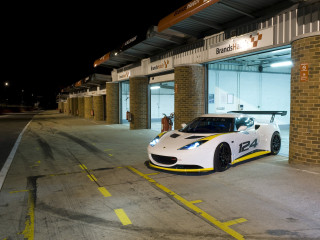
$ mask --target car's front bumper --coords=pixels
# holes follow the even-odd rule
[[[174,172],[207,172],[215,170],[212,168],[204,168],[200,166],[194,165],[175,165],[171,167],[167,167],[159,166],[155,164],[150,161],[148,162],[148,166],[152,168],[157,169]]]

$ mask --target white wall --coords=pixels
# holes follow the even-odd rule
[[[156,118],[163,118],[163,114],[164,112],[167,116],[174,112],[174,95],[151,95],[151,119]]]
[[[214,93],[214,103],[208,103],[208,113],[223,113],[235,110],[239,110],[239,104],[243,105],[243,110],[248,111],[252,110],[259,111],[279,111],[279,110],[288,112],[287,116],[277,116],[276,119],[279,124],[290,124],[290,74],[274,73],[245,72],[229,71],[209,70],[208,78],[209,77],[208,89],[210,94]],[[271,116],[264,116],[262,117],[254,116],[258,119],[269,121]],[[230,102],[233,98],[233,103]],[[229,103],[228,102],[228,95],[229,97]]]

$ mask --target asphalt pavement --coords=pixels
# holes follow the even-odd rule
[[[23,113],[8,113],[4,115],[0,115],[0,172],[11,151],[19,135],[23,129],[27,124],[33,117],[37,112],[27,112]]]
[[[205,174],[179,174],[151,169],[146,166],[147,157],[147,146],[158,132],[151,130],[130,130],[126,125],[108,125],[104,123],[60,114],[55,111],[45,111],[34,116],[24,133],[0,193],[0,239],[48,239],[52,240],[123,239],[133,240],[148,239],[175,239],[180,240],[197,239],[249,239],[253,240],[298,239],[320,239],[320,169],[314,166],[296,165],[288,165],[288,156],[267,156],[232,166],[224,172],[212,172]]]

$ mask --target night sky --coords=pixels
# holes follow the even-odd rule
[[[44,107],[50,108],[55,107],[55,97],[61,89],[94,73],[93,62],[108,52],[114,49],[147,27],[158,24],[161,19],[191,0],[162,0],[160,1],[113,1],[104,1],[99,4],[79,2],[64,4],[57,1],[43,1],[37,4],[29,1],[18,2],[14,1],[1,6],[0,20],[1,32],[1,74],[0,101],[7,99],[8,103],[17,104],[23,102],[30,105],[37,96],[42,96],[41,101]],[[9,87],[4,87],[5,81],[9,81]]]

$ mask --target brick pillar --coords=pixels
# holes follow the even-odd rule
[[[58,112],[61,113],[63,112],[63,103],[64,102],[60,101],[58,103]]]
[[[93,116],[91,116],[91,112],[93,109],[93,97],[91,96],[85,96],[84,99],[84,118],[89,119],[93,119]]]
[[[84,97],[79,97],[78,100],[78,112],[79,112],[78,116],[84,118]]]
[[[72,115],[77,116],[78,114],[78,98],[77,97],[73,97],[75,98],[71,98],[73,99],[72,104]]]
[[[69,107],[70,105],[69,114],[70,115],[74,115],[74,98],[72,98],[74,97],[70,98],[70,102]]]
[[[67,115],[71,115],[71,99],[70,96],[67,100],[67,106],[66,111],[67,109],[66,113]]]
[[[109,82],[107,83],[106,84],[106,120],[107,124],[119,124],[119,83],[115,83]]]
[[[189,122],[195,118],[205,113],[205,98],[204,71],[204,67],[200,65],[185,65],[176,67],[174,71],[175,81],[175,104],[174,108],[175,110],[175,114],[174,123],[175,129],[181,129],[181,124]]]
[[[66,114],[67,114],[68,102],[67,101],[63,103],[64,107],[64,109],[63,113]]]
[[[291,76],[291,96],[290,135],[289,158],[289,163],[302,163],[316,165],[320,164],[320,35],[295,40],[292,44],[292,58],[294,66],[292,67]],[[309,69],[308,74],[309,72],[308,80],[304,82],[300,80],[300,63],[308,63]]]
[[[132,120],[130,123],[130,129],[147,129],[148,127],[148,78],[146,77],[134,77],[129,79],[130,87],[130,111],[132,115]]]
[[[104,111],[103,107],[104,109],[103,102],[103,96],[101,95],[97,96],[93,96],[93,104],[94,116],[94,120],[99,121],[103,121],[104,119]]]

